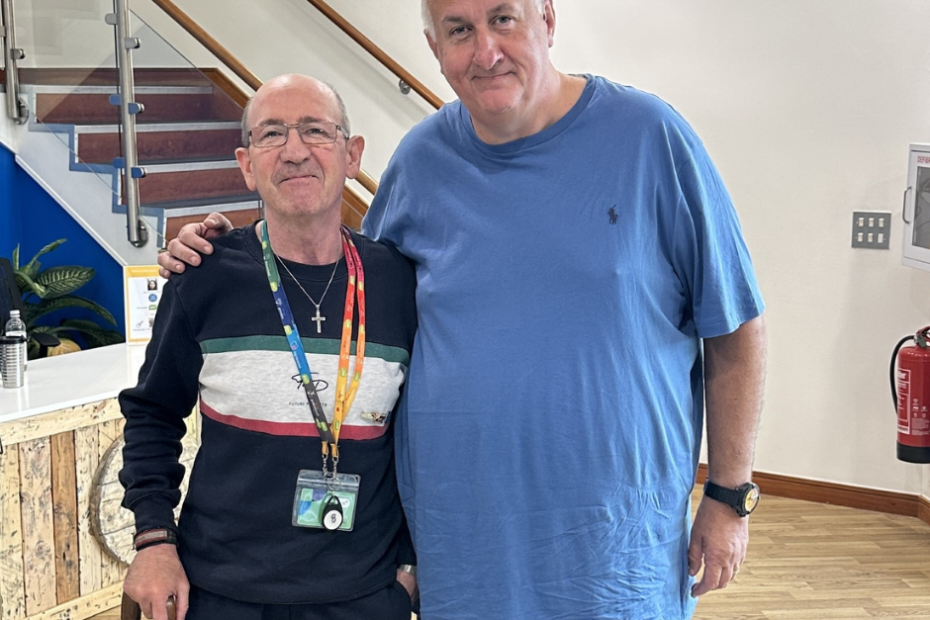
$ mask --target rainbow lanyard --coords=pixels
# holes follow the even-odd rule
[[[309,365],[296,323],[281,281],[269,239],[266,225],[264,221],[259,223],[263,256],[269,282],[289,345],[305,390],[314,420],[322,440],[323,470],[325,474],[335,476],[339,459],[338,442],[341,426],[357,394],[364,362],[366,313],[365,306],[364,273],[360,255],[346,227],[341,228],[343,248],[349,274],[344,311],[337,379],[335,407],[332,426],[328,423],[314,383]],[[356,297],[358,301],[359,325],[355,366],[351,381],[348,381],[353,326],[353,317]],[[328,471],[328,458],[331,454],[333,461],[332,475]]]

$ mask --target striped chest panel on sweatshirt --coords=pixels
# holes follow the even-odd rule
[[[200,375],[200,401],[202,413],[214,420],[237,428],[276,435],[319,436],[285,336],[250,336],[203,341],[200,346],[205,360]],[[384,434],[406,374],[409,354],[401,348],[367,343],[362,376],[357,395],[342,426],[340,438],[352,440],[374,439]],[[332,422],[336,392],[339,340],[302,338],[314,382],[328,420]],[[354,345],[348,371],[350,379],[355,367]]]

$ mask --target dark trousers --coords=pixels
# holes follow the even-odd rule
[[[410,620],[412,611],[410,598],[403,586],[398,581],[389,586],[361,598],[335,603],[321,604],[265,605],[238,601],[217,595],[192,585],[190,593],[190,608],[186,620]]]

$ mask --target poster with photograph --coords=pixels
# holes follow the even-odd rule
[[[165,285],[167,280],[158,275],[159,266],[126,266],[124,272],[126,343],[147,343],[151,338],[155,314]]]

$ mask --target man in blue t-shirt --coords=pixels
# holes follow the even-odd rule
[[[422,610],[428,620],[479,618],[680,620],[691,617],[697,597],[729,584],[747,553],[749,514],[759,498],[750,480],[763,383],[765,339],[762,301],[732,202],[700,139],[672,108],[655,97],[595,76],[561,74],[548,60],[556,23],[552,0],[422,0],[427,40],[458,99],[412,129],[397,149],[362,228],[369,235],[393,245],[414,261],[417,269],[418,331],[397,427],[398,483],[418,557]],[[691,527],[690,500],[701,443],[706,403],[709,484]],[[159,263],[176,271],[179,264],[165,255]],[[172,253],[190,257],[190,250],[174,243]],[[185,233],[187,244],[204,244]]]

